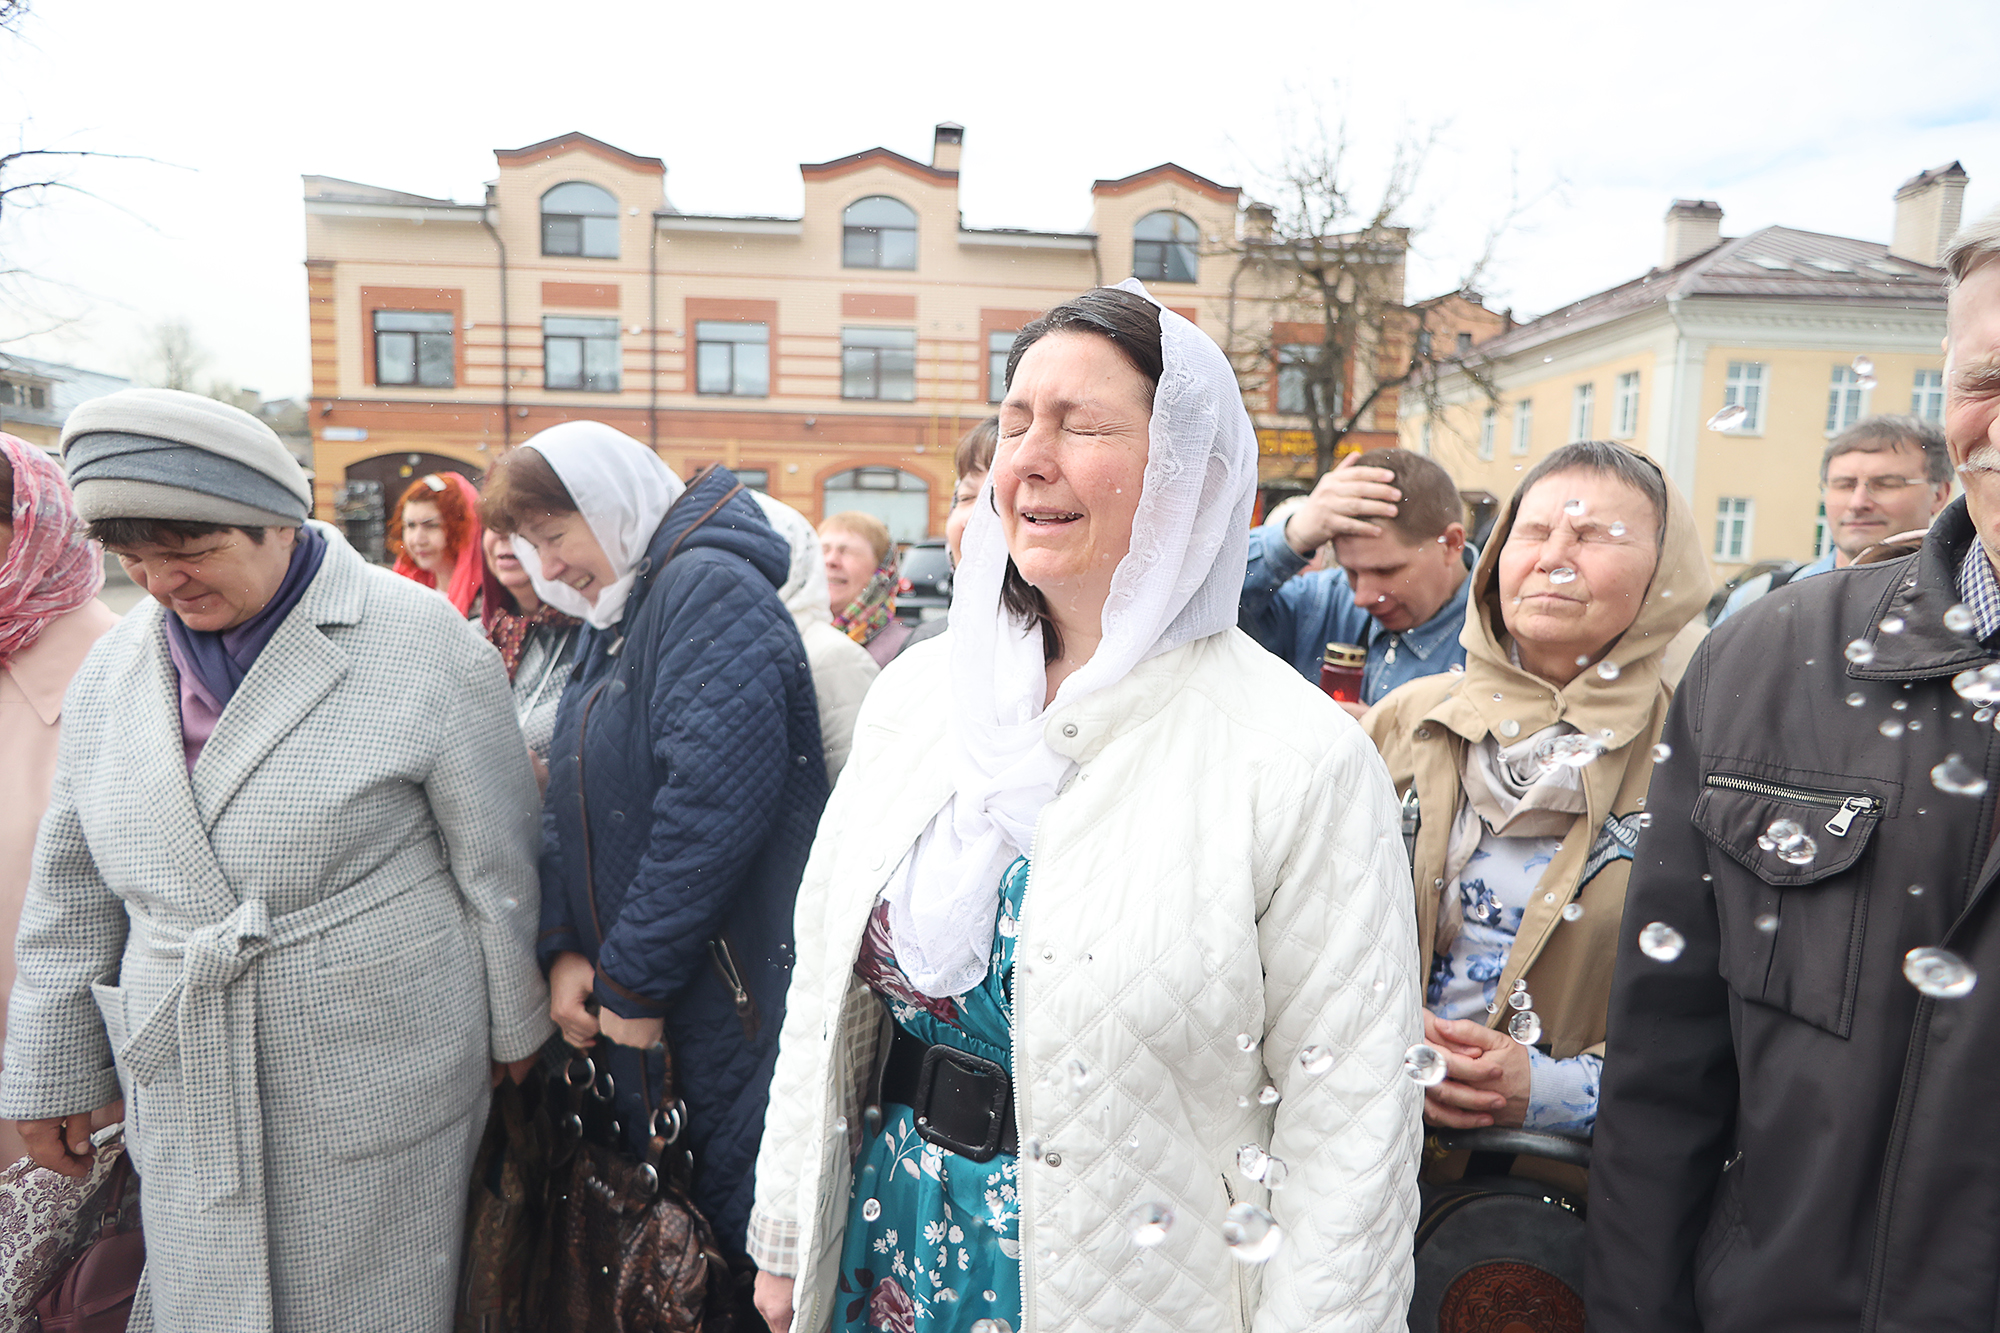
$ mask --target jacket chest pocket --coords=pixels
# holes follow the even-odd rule
[[[1873,865],[1864,855],[1886,808],[1885,793],[1852,782],[1844,788],[1832,785],[1824,775],[1778,776],[1710,772],[1694,809],[1692,823],[1727,859],[1711,858],[1720,935],[1720,969],[1724,980],[1743,998],[1775,1007],[1843,1039],[1851,1028]]]

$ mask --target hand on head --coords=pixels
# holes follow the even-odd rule
[[[1385,529],[1368,519],[1393,518],[1403,497],[1394,473],[1384,468],[1356,466],[1360,454],[1350,454],[1319,480],[1302,505],[1290,515],[1285,527],[1286,543],[1299,555],[1308,556],[1330,541],[1343,536],[1379,537]]]

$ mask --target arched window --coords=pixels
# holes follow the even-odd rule
[[[619,253],[618,206],[614,196],[600,187],[582,182],[570,182],[553,187],[542,196],[542,251],[543,255],[617,258]]]
[[[899,543],[919,540],[929,535],[930,502],[928,481],[916,474],[891,467],[872,466],[851,469],[828,477],[823,486],[823,516],[856,509],[879,517],[889,528],[893,539]]]
[[[1180,213],[1169,211],[1157,211],[1143,217],[1134,228],[1134,275],[1142,280],[1191,283],[1197,281],[1199,230],[1191,219]]]
[[[843,212],[843,267],[913,270],[916,266],[917,215],[910,207],[889,196],[868,196],[850,205]]]

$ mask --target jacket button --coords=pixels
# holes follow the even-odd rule
[[[1061,1155],[1057,1152],[1050,1152],[1046,1154],[1044,1159],[1047,1165],[1052,1168],[1059,1168],[1062,1163]]]
[[[1067,738],[1075,738],[1078,733],[1077,725],[1073,724],[1065,724],[1062,728],[1062,734]]]

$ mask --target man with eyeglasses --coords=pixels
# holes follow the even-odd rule
[[[1826,522],[1833,547],[1824,555],[1783,578],[1767,574],[1748,580],[1734,590],[1716,620],[1717,624],[1779,585],[1849,565],[1864,549],[1901,533],[1924,530],[1952,497],[1952,471],[1940,425],[1912,416],[1880,415],[1864,419],[1840,434],[1829,444],[1822,459],[1821,480]]]

